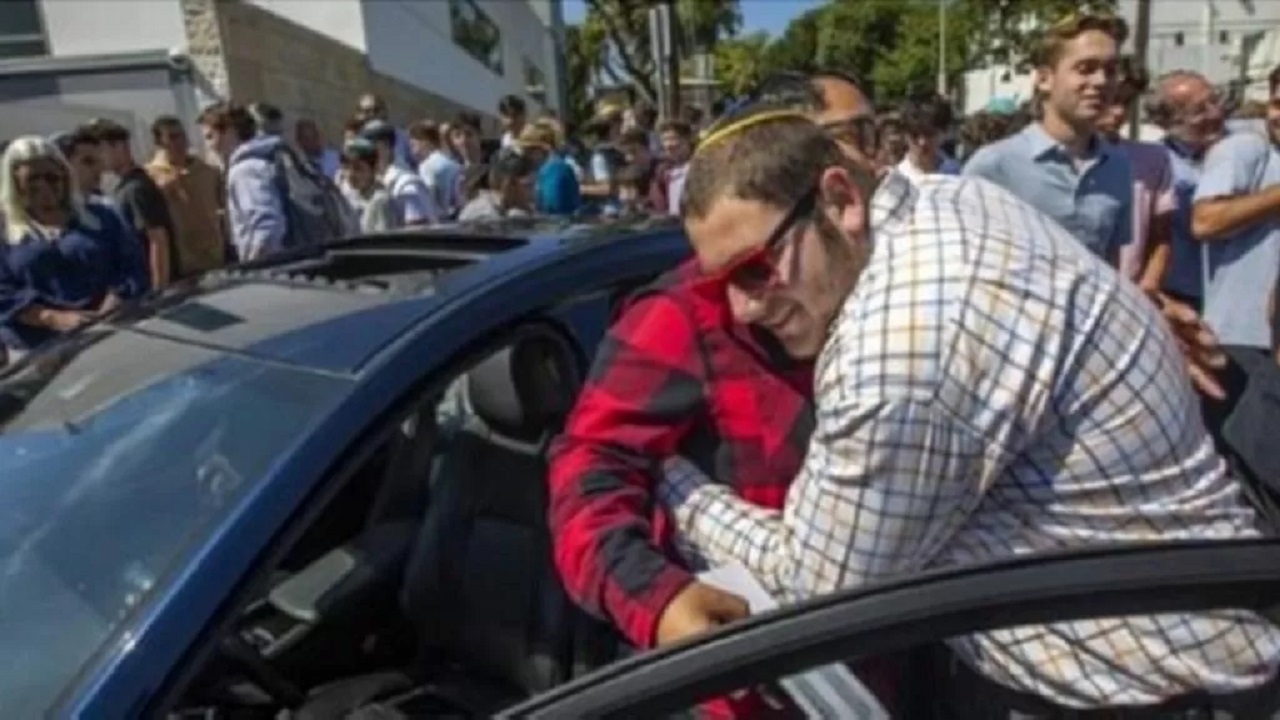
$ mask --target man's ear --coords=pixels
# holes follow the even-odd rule
[[[845,168],[833,167],[827,169],[820,178],[819,189],[823,204],[834,210],[833,220],[842,231],[853,238],[865,231],[866,221],[866,199],[860,186]]]

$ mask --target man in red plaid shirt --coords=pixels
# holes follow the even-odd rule
[[[748,615],[744,600],[695,580],[674,549],[671,524],[653,495],[665,457],[681,454],[712,476],[729,480],[741,497],[764,507],[781,508],[790,482],[800,468],[812,429],[811,363],[795,363],[760,331],[730,323],[722,289],[708,288],[691,260],[633,299],[600,346],[589,380],[551,456],[551,522],[555,545],[555,559],[568,593],[584,608],[613,622],[632,644],[644,648],[670,643]],[[814,108],[814,117],[855,156],[872,142],[872,107],[850,79],[834,73],[784,78],[768,91]]]

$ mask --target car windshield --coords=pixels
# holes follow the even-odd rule
[[[342,398],[345,380],[218,353],[212,350],[139,335],[101,330],[83,335],[0,380],[0,643],[9,659],[0,673],[0,704],[14,717],[42,717],[98,653],[128,646],[130,629],[150,600],[160,595],[272,465]]]

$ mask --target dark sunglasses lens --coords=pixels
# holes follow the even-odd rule
[[[727,277],[731,284],[741,289],[749,291],[760,289],[767,285],[772,278],[774,270],[767,258],[762,256],[748,259],[732,269]]]

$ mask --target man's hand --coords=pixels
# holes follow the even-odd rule
[[[1227,357],[1221,348],[1217,337],[1192,307],[1159,293],[1155,299],[1172,331],[1188,364],[1188,371],[1194,386],[1202,393],[1218,400],[1225,399],[1225,393],[1215,374],[1227,366]]]
[[[70,332],[92,321],[93,317],[90,313],[72,310],[55,310],[49,309],[42,314],[42,324],[51,329],[63,333]]]
[[[97,311],[98,316],[104,316],[109,314],[118,308],[122,303],[121,299],[113,292],[108,292]]]
[[[674,597],[662,612],[656,631],[656,643],[659,647],[671,644],[702,633],[708,632],[721,625],[747,617],[750,613],[748,604],[743,598],[695,580]]]

